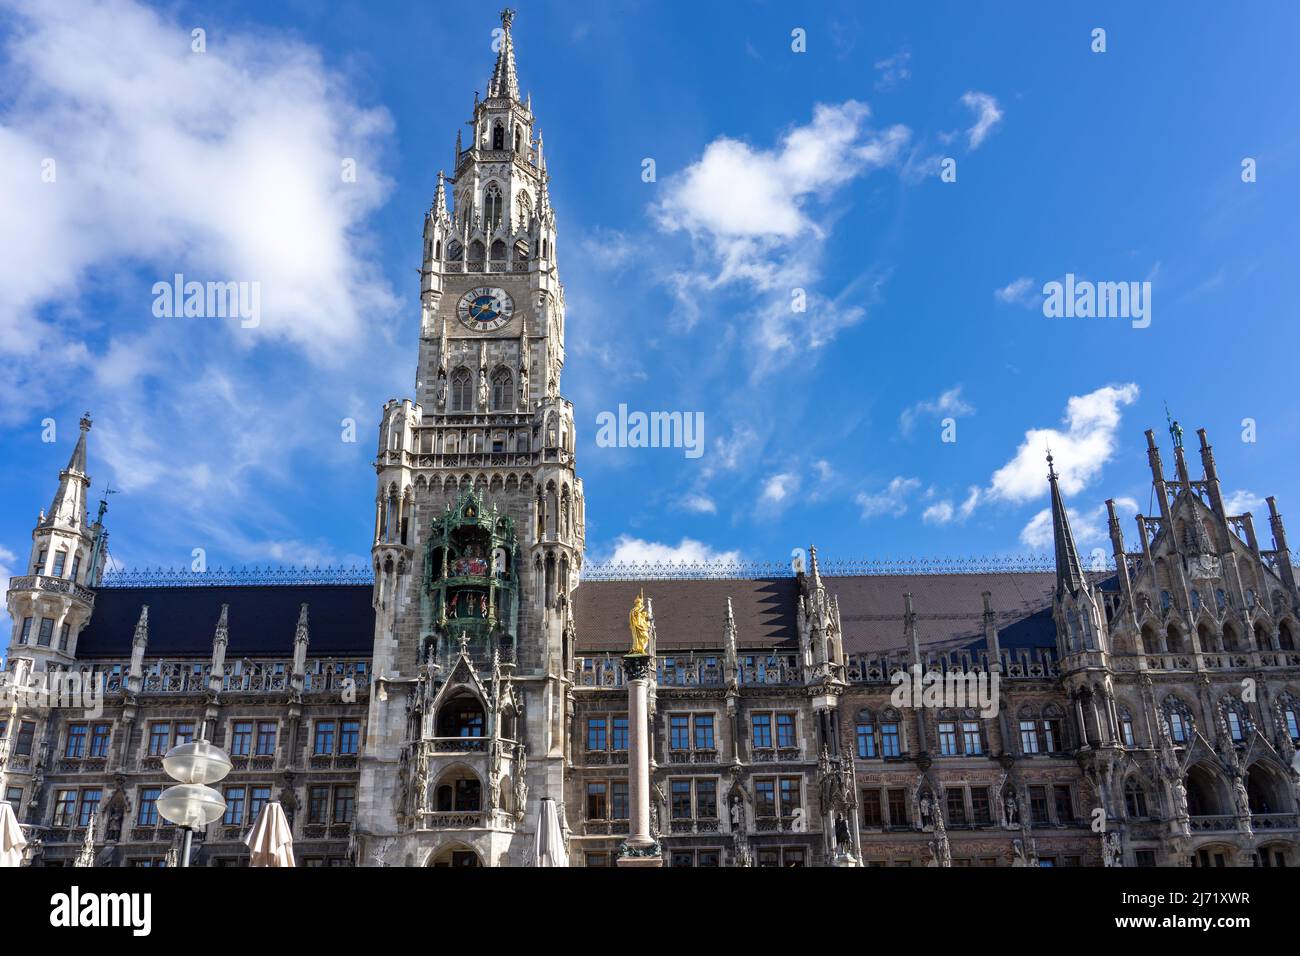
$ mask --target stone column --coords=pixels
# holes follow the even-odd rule
[[[628,688],[629,735],[629,777],[630,823],[628,839],[620,846],[617,866],[662,866],[661,847],[650,832],[650,764],[651,746],[648,707],[648,688],[653,658],[647,654],[627,654],[623,659]]]

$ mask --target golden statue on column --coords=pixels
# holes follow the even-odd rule
[[[645,655],[649,654],[650,634],[650,618],[645,606],[643,590],[635,599],[629,615],[629,625],[632,637],[631,653],[635,655]]]

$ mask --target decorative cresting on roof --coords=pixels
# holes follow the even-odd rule
[[[818,569],[822,577],[884,575],[917,575],[1051,572],[1056,567],[1052,555],[1031,556],[1000,556],[956,558],[872,559],[845,559],[828,561],[819,557]],[[587,581],[793,578],[797,575],[788,562],[681,562],[591,562],[583,565],[580,578]],[[1104,568],[1099,565],[1089,570],[1101,571],[1114,568],[1113,561]]]
[[[230,569],[217,568],[202,572],[169,568],[117,569],[105,573],[100,587],[108,588],[236,586],[277,585],[329,585],[374,584],[374,571],[367,567],[269,567],[261,567]]]
[[[502,32],[497,60],[488,90],[488,97],[508,97],[515,100],[519,99],[519,91],[511,30],[511,26],[516,12],[507,8],[501,11]]]
[[[1058,477],[1053,466],[1053,456],[1048,452],[1047,457],[1049,472],[1055,553],[1054,567],[1057,573],[1057,595],[1076,594],[1086,583],[1076,545],[1069,525],[1067,513],[1058,487]]]

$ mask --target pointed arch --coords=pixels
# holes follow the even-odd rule
[[[473,407],[473,376],[469,369],[463,365],[453,371],[451,378],[451,411],[470,411]]]

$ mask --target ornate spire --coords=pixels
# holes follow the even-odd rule
[[[92,422],[87,411],[80,420],[80,433],[66,468],[60,474],[59,484],[49,509],[40,521],[41,526],[59,525],[77,532],[84,532],[86,524],[86,493],[90,484],[86,473],[87,463],[87,433],[92,426]]]
[[[496,65],[488,88],[487,97],[508,97],[515,100],[519,99],[519,90],[511,32],[511,27],[515,13],[508,8],[501,11],[502,32]]]
[[[1069,525],[1067,513],[1058,487],[1058,477],[1053,466],[1053,456],[1048,452],[1049,475],[1057,581],[1057,597],[1067,593],[1073,594],[1086,586],[1076,545]]]
[[[446,199],[445,180],[444,170],[439,170],[437,183],[433,205],[432,214],[435,220],[442,221],[446,219],[448,214]]]

